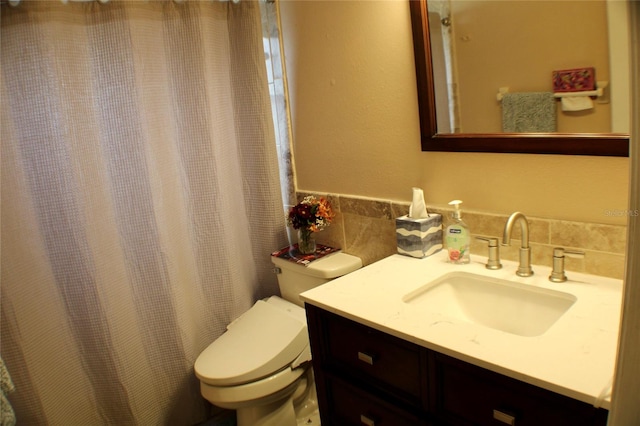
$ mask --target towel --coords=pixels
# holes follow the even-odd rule
[[[531,92],[529,93],[504,93],[502,101],[503,132],[556,132],[556,103],[552,92]]]
[[[579,111],[591,109],[595,107],[591,98],[587,96],[563,96],[561,99],[562,111]]]
[[[0,424],[3,426],[12,426],[16,424],[16,419],[14,411],[9,401],[5,395],[12,392],[16,389],[15,388],[8,371],[3,361],[0,357]]]

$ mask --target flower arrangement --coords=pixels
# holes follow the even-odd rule
[[[311,254],[315,253],[316,247],[315,240],[311,238],[312,234],[321,230],[330,225],[334,217],[334,213],[328,201],[324,198],[317,198],[313,196],[307,196],[299,203],[291,208],[287,216],[287,223],[298,231],[298,243],[297,248],[300,253],[305,254]]]
[[[287,217],[287,223],[297,230],[305,230],[311,232],[318,232],[330,225],[335,215],[328,201],[324,198],[317,198],[313,196],[307,196],[299,203],[291,208]]]

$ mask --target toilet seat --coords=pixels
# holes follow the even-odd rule
[[[235,409],[242,406],[251,405],[255,403],[254,401],[260,399],[265,403],[271,400],[276,400],[282,397],[282,394],[286,394],[290,392],[290,387],[295,386],[299,378],[307,372],[305,368],[292,369],[288,368],[284,369],[268,377],[256,381],[234,386],[213,386],[209,384],[201,382],[200,387],[202,395],[209,401],[215,401],[216,405],[222,408]]]
[[[197,377],[204,383],[215,386],[232,386],[246,383],[263,378],[282,369],[298,357],[309,345],[306,322],[282,307],[280,303],[270,303],[261,300],[231,324],[226,332],[206,348],[197,359],[194,367]]]

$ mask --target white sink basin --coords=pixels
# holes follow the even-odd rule
[[[517,335],[529,337],[538,336],[546,332],[577,300],[573,295],[563,292],[465,272],[451,272],[407,294],[402,298],[403,302],[418,306],[423,309],[439,313],[466,322],[480,325]]]

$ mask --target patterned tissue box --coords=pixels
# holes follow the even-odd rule
[[[442,215],[438,214],[431,214],[429,218],[418,219],[410,218],[406,215],[396,219],[396,227],[397,249],[398,253],[409,256],[420,258],[429,256],[443,249]]]
[[[595,68],[591,67],[592,68],[585,68],[561,70],[553,71],[552,77],[553,79],[553,92],[568,92],[591,91],[596,89],[595,74]]]

